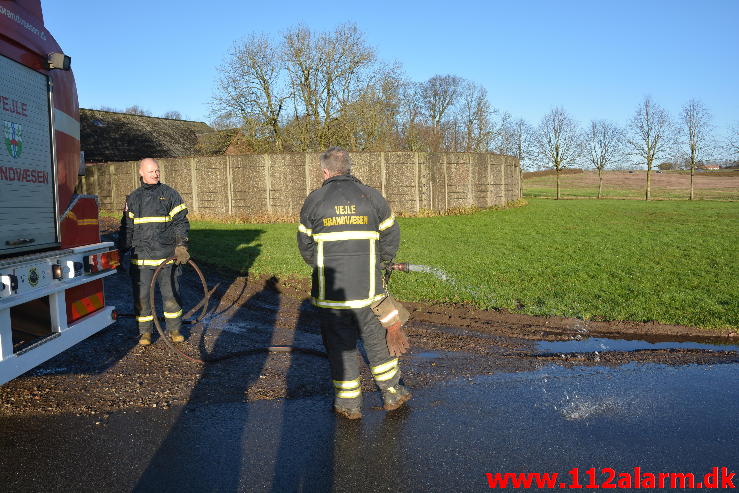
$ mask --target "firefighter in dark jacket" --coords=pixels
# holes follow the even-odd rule
[[[320,159],[324,183],[307,197],[302,208],[297,237],[298,247],[306,263],[313,267],[311,301],[320,309],[322,338],[329,358],[335,394],[334,409],[337,414],[353,419],[361,418],[361,387],[357,346],[358,337],[362,339],[374,380],[382,392],[385,410],[397,409],[410,398],[410,394],[401,382],[398,359],[390,355],[386,340],[386,331],[369,306],[386,296],[383,280],[384,266],[392,262],[399,246],[400,231],[389,206],[381,194],[351,175],[351,162],[348,152],[338,147],[332,147],[322,154]]]
[[[190,257],[186,247],[189,233],[189,223],[187,219],[187,208],[178,192],[159,181],[160,174],[157,162],[151,158],[140,160],[139,169],[142,185],[127,196],[119,237],[119,248],[124,251],[130,249],[131,255],[131,273],[136,316],[139,332],[139,345],[150,345],[154,313],[149,303],[151,282],[155,269],[166,259],[176,255],[175,265],[187,263]],[[182,313],[178,288],[179,267],[170,263],[160,271],[158,282],[162,296],[167,332],[173,342],[181,342],[185,339],[180,332]]]

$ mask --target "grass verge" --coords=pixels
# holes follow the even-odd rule
[[[469,215],[399,219],[403,238],[397,260],[428,265],[444,270],[457,281],[448,283],[424,273],[394,274],[392,282],[393,293],[403,300],[468,302],[485,309],[498,308],[534,315],[551,315],[610,320],[652,321],[712,328],[739,327],[739,227],[739,204],[730,202],[651,202],[612,200],[588,201],[557,201],[532,199],[527,207],[485,211]],[[241,272],[308,278],[310,272],[295,247],[296,224],[227,224],[194,221],[192,225],[191,250],[196,258]]]

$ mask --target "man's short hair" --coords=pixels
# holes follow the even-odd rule
[[[348,151],[340,147],[331,147],[321,154],[320,159],[321,167],[329,171],[332,176],[339,175],[347,175],[351,173],[352,163]]]

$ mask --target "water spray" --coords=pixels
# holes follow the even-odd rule
[[[443,281],[447,282],[454,281],[454,279],[442,270],[434,267],[424,265],[405,263],[393,263],[390,268],[393,270],[403,272],[422,272],[431,274]]]
[[[430,274],[455,288],[468,293],[477,298],[482,297],[478,289],[472,287],[459,281],[444,271],[435,267],[425,265],[406,263],[394,263],[389,266],[389,271],[407,272],[417,272]],[[495,304],[495,299],[490,296],[489,301],[493,304]]]

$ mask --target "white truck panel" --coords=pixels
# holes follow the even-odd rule
[[[110,251],[113,244],[107,241],[95,244],[22,256],[11,259],[0,260],[0,385],[29,370],[114,322],[113,306],[106,306],[72,323],[68,323],[66,314],[65,291],[74,287],[115,274],[113,269],[89,273],[82,270],[85,257]],[[51,333],[33,344],[17,352],[13,352],[11,308],[46,296],[49,296],[49,317],[51,321]],[[62,267],[62,276],[58,279],[53,279],[52,268],[55,264]]]

